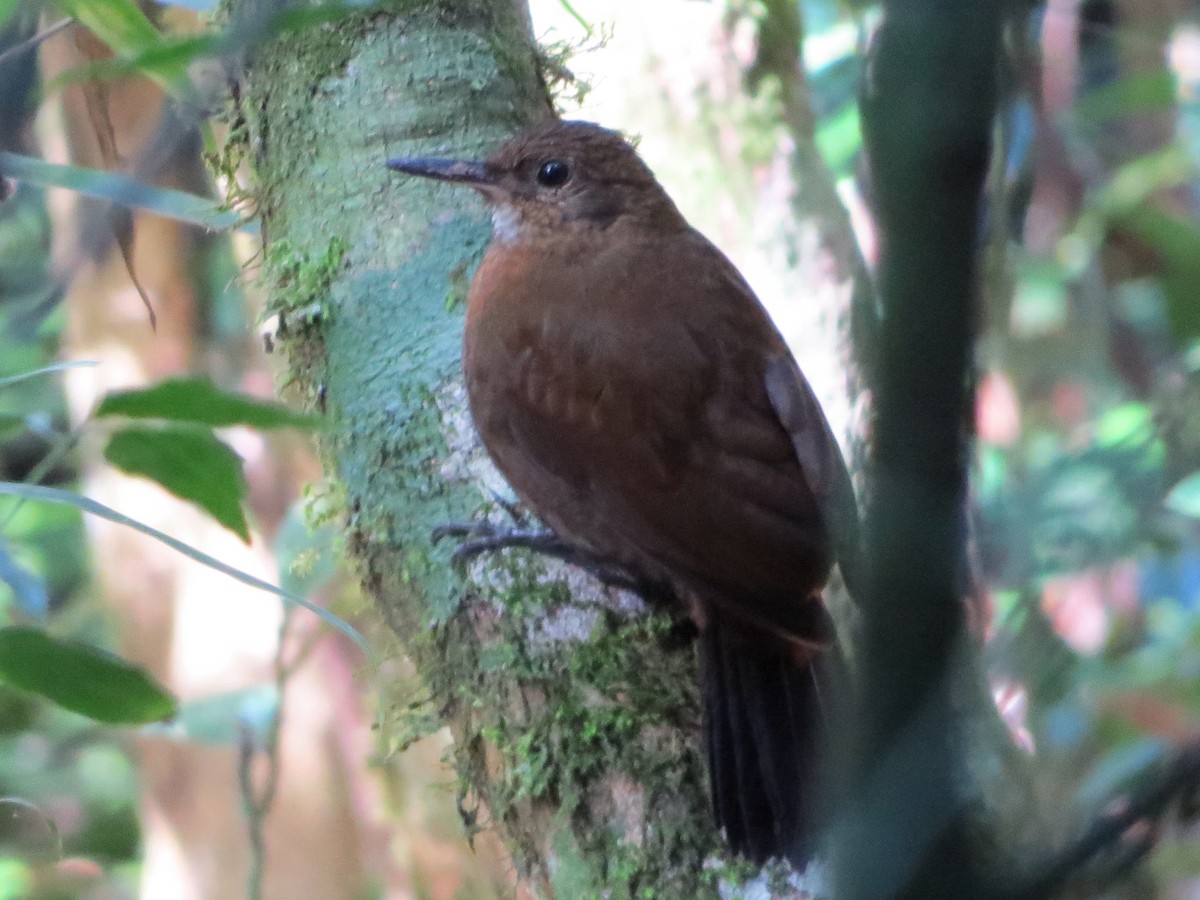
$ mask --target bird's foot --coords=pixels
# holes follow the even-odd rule
[[[626,590],[644,595],[657,590],[618,564],[566,542],[550,531],[527,528],[503,528],[486,521],[465,523],[449,523],[435,527],[431,536],[434,543],[449,538],[462,539],[451,555],[451,562],[460,568],[479,555],[506,549],[521,548],[568,563],[582,569],[606,586]]]
[[[543,554],[560,557],[570,548],[550,531],[527,528],[503,528],[486,521],[463,523],[448,523],[435,527],[431,535],[432,542],[437,543],[448,538],[460,538],[460,542],[452,554],[451,559],[454,564],[461,567],[480,554],[511,548],[524,548]]]

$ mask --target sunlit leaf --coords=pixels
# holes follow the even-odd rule
[[[157,40],[137,49],[131,44],[115,58],[89,61],[62,72],[48,83],[46,90],[53,91],[66,84],[143,75],[162,83],[182,84],[177,78],[196,59],[218,57],[234,57],[261,42],[285,33],[301,30],[341,19],[360,10],[365,3],[328,2],[305,8],[275,11],[255,19],[249,27],[236,27],[230,32],[211,31],[202,34],[178,35],[158,34]],[[216,0],[186,0],[170,4],[200,11],[208,11],[217,7]]]
[[[1179,144],[1170,144],[1160,149],[1141,155],[1120,166],[1103,186],[1088,199],[1088,206],[1101,212],[1112,219],[1137,210],[1154,194],[1162,189],[1187,184],[1195,174],[1193,161],[1187,149]]]
[[[374,665],[369,645],[358,631],[338,616],[298,595],[282,589],[225,563],[157,529],[90,498],[60,489],[38,485],[0,481],[0,495],[14,496],[27,501],[44,502],[69,506],[147,535],[183,555],[252,588],[275,595],[290,603],[304,608],[344,634],[367,656],[369,662]]]
[[[990,446],[980,446],[977,454],[978,474],[978,488],[981,499],[985,501],[995,501],[1000,498],[1008,479],[1007,464],[1004,453],[996,447]]]
[[[0,628],[0,680],[19,688],[36,693],[64,707],[99,721],[114,724],[138,724],[165,719],[174,714],[176,705],[173,697],[143,670],[103,650],[78,642],[55,638],[38,629],[21,627]]]
[[[155,418],[192,422],[218,427],[240,424],[262,429],[284,427],[313,428],[321,425],[319,417],[296,412],[280,404],[219,390],[207,380],[194,378],[178,378],[165,380],[145,389],[112,392],[105,396],[95,414],[100,417],[118,415],[136,418]]]
[[[815,138],[816,146],[826,163],[835,173],[846,171],[851,167],[862,145],[861,125],[857,103],[849,102],[838,113],[823,123],[817,131]]]
[[[1182,480],[1172,488],[1165,500],[1167,507],[1182,515],[1194,519],[1200,519],[1200,472],[1195,472]]]
[[[63,188],[97,199],[107,200],[137,209],[142,209],[212,231],[228,230],[238,226],[241,220],[237,213],[222,209],[211,200],[181,191],[160,187],[120,174],[82,167],[49,163],[42,160],[0,150],[0,175],[39,186]]]
[[[1111,447],[1129,443],[1141,443],[1153,439],[1154,433],[1152,414],[1147,404],[1133,402],[1123,404],[1105,411],[1096,424],[1096,443],[1102,447]]]
[[[1030,337],[1050,333],[1062,327],[1068,312],[1068,277],[1062,265],[1052,259],[1018,251],[1014,255],[1017,275],[1017,279],[1012,300],[1011,327],[1016,334],[1022,337]]]
[[[112,434],[104,452],[105,459],[124,472],[153,480],[176,496],[194,503],[208,512],[219,522],[249,543],[250,535],[241,504],[247,488],[240,457],[207,428],[191,425],[173,425],[161,427],[126,427]]]
[[[1145,243],[1158,259],[1163,287],[1166,295],[1168,323],[1175,337],[1184,343],[1200,335],[1200,226],[1183,215],[1175,215],[1161,206],[1158,198],[1165,189],[1190,184],[1196,174],[1194,162],[1186,147],[1178,144],[1170,144],[1160,149],[1140,156],[1121,166],[1102,188],[1091,195],[1073,237],[1082,245],[1096,246],[1096,241],[1112,228],[1121,229]]]

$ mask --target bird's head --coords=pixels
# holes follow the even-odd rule
[[[590,123],[553,121],[531,127],[510,139],[483,162],[435,158],[404,158],[388,160],[387,167],[403,173],[471,186],[481,192],[492,208],[496,238],[511,243],[540,235],[550,236],[573,230],[606,229],[624,217],[657,227],[687,227],[673,203],[629,142],[621,134]]]

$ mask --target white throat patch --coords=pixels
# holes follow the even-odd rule
[[[517,207],[509,204],[501,204],[495,205],[492,215],[494,239],[503,243],[514,243],[518,241],[524,230],[524,223]]]

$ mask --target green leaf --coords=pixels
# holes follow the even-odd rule
[[[44,90],[47,94],[68,84],[90,81],[113,80],[141,75],[155,79],[171,77],[197,59],[216,55],[222,49],[222,40],[218,34],[206,34],[165,37],[157,44],[128,57],[116,57],[84,63],[67,70],[54,77]]]
[[[1166,297],[1167,320],[1172,333],[1179,342],[1186,342],[1200,336],[1200,226],[1181,217],[1176,217],[1146,202],[1115,221],[1146,241],[1157,254],[1162,266],[1161,280]]]
[[[9,20],[17,10],[20,0],[0,0],[0,28],[7,24]]]
[[[64,707],[99,721],[114,724],[139,724],[166,719],[175,713],[175,699],[143,670],[103,650],[78,642],[54,638],[37,629],[22,627],[0,628],[0,680],[19,688],[36,693]]]
[[[361,650],[372,668],[378,668],[370,647],[360,633],[340,617],[296,594],[289,592],[229,565],[163,532],[94,500],[71,492],[46,486],[0,481],[0,495],[14,496],[26,501],[53,503],[72,507],[147,535],[185,556],[252,588],[275,595],[292,604],[304,608],[344,634]]]
[[[1103,187],[1093,193],[1075,231],[1078,237],[1088,236],[1093,247],[1109,226],[1122,228],[1144,241],[1157,256],[1161,270],[1161,283],[1165,293],[1168,323],[1175,338],[1184,344],[1200,335],[1200,252],[1200,226],[1163,208],[1157,194],[1166,189],[1192,183],[1196,176],[1194,161],[1184,145],[1172,143],[1159,150],[1144,154],[1121,166]]]
[[[1162,111],[1173,108],[1177,101],[1177,90],[1174,75],[1167,71],[1151,71],[1128,76],[1089,91],[1076,102],[1073,114],[1077,118],[1098,124],[1134,114]]]
[[[1168,494],[1165,501],[1167,507],[1184,516],[1194,519],[1200,519],[1200,472],[1194,472],[1175,485]]]
[[[1153,415],[1149,407],[1145,403],[1129,402],[1107,410],[1098,418],[1095,428],[1097,446],[1111,448],[1129,444],[1142,444],[1152,440],[1155,435]]]
[[[133,57],[153,49],[163,42],[163,36],[133,0],[61,0],[61,6],[120,57]],[[147,74],[172,95],[181,96],[191,91],[185,64],[179,63],[161,70],[148,70]]]
[[[254,227],[242,226],[241,217],[235,212],[221,208],[209,199],[182,191],[160,187],[120,174],[77,166],[54,164],[39,159],[0,150],[0,174],[19,181],[47,188],[64,188],[93,198],[110,201],[138,209],[142,209],[212,231],[222,231],[240,227],[247,231],[254,231]]]
[[[133,426],[116,431],[110,438],[104,452],[105,458],[117,468],[129,474],[145,477],[156,482],[177,497],[195,503],[248,543],[250,539],[248,527],[240,504],[247,490],[240,457],[207,428],[191,425],[172,425],[152,428]]]
[[[9,438],[26,430],[26,416],[16,413],[0,412],[0,442],[8,440]]]
[[[816,132],[815,141],[817,148],[828,167],[837,174],[847,174],[851,172],[857,156],[862,146],[862,138],[861,125],[857,102],[851,101],[846,104],[836,113],[823,122]]]
[[[244,425],[261,429],[284,427],[315,428],[322,422],[319,417],[294,411],[280,404],[243,395],[221,391],[204,379],[179,378],[165,380],[145,389],[112,392],[105,396],[96,412],[97,416],[123,415],[133,418],[156,418],[197,423],[217,427]]]

